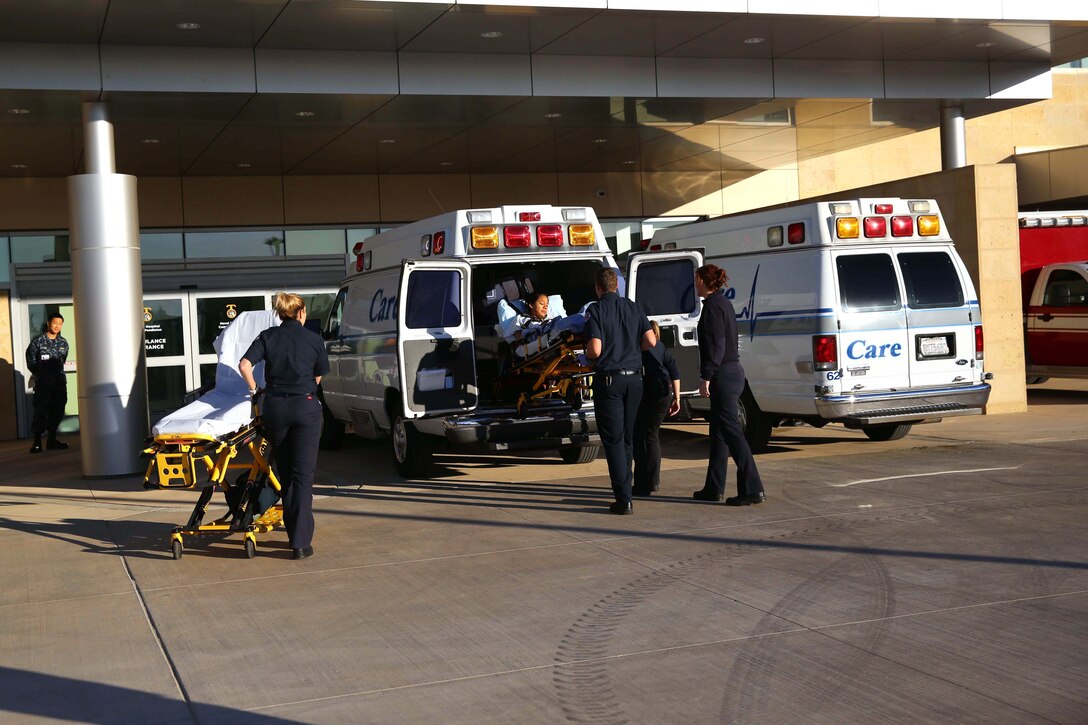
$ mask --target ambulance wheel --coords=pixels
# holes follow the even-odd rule
[[[184,550],[184,545],[182,541],[178,539],[173,539],[171,542],[171,552],[174,560],[179,560],[182,558]]]
[[[244,541],[244,550],[246,559],[251,559],[255,558],[256,554],[256,546],[255,541],[247,537]]]
[[[1026,380],[1026,385],[1035,385],[1044,383],[1048,381],[1050,377],[1044,376],[1027,375]]]
[[[345,424],[333,417],[325,403],[321,397],[322,411],[322,429],[319,441],[319,447],[323,450],[332,450],[339,449],[342,445],[345,433]]]
[[[912,428],[912,424],[886,424],[882,425],[863,426],[862,430],[870,440],[881,442],[899,440],[906,436]]]
[[[770,417],[763,413],[760,409],[749,389],[746,387],[739,400],[738,411],[738,416],[741,428],[752,452],[756,453],[765,451],[768,447],[773,428],[773,423]]]
[[[587,464],[597,459],[601,449],[601,445],[588,445],[586,446],[568,446],[559,448],[559,454],[564,463],[568,464],[577,465]]]
[[[391,449],[393,461],[397,473],[403,477],[413,477],[425,474],[430,468],[433,456],[433,443],[428,436],[417,431],[412,423],[406,420],[398,404],[393,412],[391,430]]]

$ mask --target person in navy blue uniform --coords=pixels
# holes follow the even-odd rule
[[[265,361],[265,395],[261,416],[268,440],[272,447],[277,475],[281,485],[285,524],[295,559],[303,559],[313,555],[314,519],[312,509],[312,489],[322,423],[322,409],[316,392],[321,379],[329,370],[329,362],[323,342],[319,336],[305,327],[307,314],[304,301],[297,294],[278,293],[272,305],[282,321],[280,325],[261,332],[240,360],[239,369],[253,396],[257,393],[252,366]]]
[[[659,490],[661,456],[659,435],[661,426],[665,417],[675,415],[680,410],[680,375],[678,366],[671,353],[661,340],[660,329],[657,322],[650,323],[657,342],[651,349],[642,351],[643,377],[643,391],[635,422],[633,457],[634,463],[633,496],[647,497]]]
[[[653,348],[657,341],[646,317],[633,302],[617,295],[618,279],[614,268],[601,268],[595,274],[595,284],[598,301],[591,307],[585,328],[586,356],[594,362],[593,389],[594,409],[598,432],[604,447],[615,502],[608,508],[612,514],[632,514],[632,471],[634,426],[643,388],[641,375],[642,359],[641,351]]]
[[[34,440],[29,453],[40,453],[42,449],[42,434],[47,433],[46,448],[56,450],[68,449],[69,445],[57,439],[57,429],[63,417],[67,399],[67,388],[64,367],[69,351],[69,344],[61,334],[64,318],[58,311],[48,315],[41,334],[35,337],[28,346],[25,357],[27,366],[34,378],[33,419],[32,426]]]
[[[701,266],[695,273],[696,294],[705,299],[697,331],[700,356],[700,394],[711,399],[710,428],[711,449],[704,487],[693,494],[694,499],[705,501],[722,501],[725,491],[727,459],[731,456],[737,468],[738,495],[724,500],[727,505],[736,506],[758,504],[765,500],[764,488],[749,446],[742,432],[738,417],[739,399],[745,387],[745,373],[739,362],[737,323],[734,310],[724,291],[728,278],[724,270],[712,264]]]

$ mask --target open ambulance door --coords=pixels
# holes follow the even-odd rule
[[[402,267],[397,306],[397,353],[404,418],[414,418],[471,411],[476,408],[478,400],[470,291],[470,268],[467,263],[456,261],[406,261]]]
[[[702,249],[691,249],[632,253],[628,256],[627,296],[634,301],[649,319],[659,324],[663,341],[674,357],[680,370],[682,393],[698,392],[699,370],[699,355],[696,331],[703,302],[696,295],[694,284],[694,273],[703,263],[704,254]]]

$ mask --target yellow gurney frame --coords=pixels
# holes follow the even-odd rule
[[[276,502],[258,516],[249,515],[249,508],[257,504],[256,496],[261,487],[256,484],[266,481],[279,498],[281,486],[269,462],[268,443],[260,434],[256,420],[224,438],[203,434],[160,434],[142,453],[150,457],[144,480],[144,488],[194,488],[200,474],[207,473],[208,479],[186,525],[177,527],[172,531],[170,546],[174,559],[180,559],[184,551],[184,537],[219,533],[242,532],[246,559],[256,555],[256,536],[282,525],[282,505]],[[216,488],[223,489],[229,508],[226,515],[207,524],[202,523]],[[245,471],[233,485],[226,479],[230,471]],[[253,460],[247,463],[232,462],[245,450]],[[240,486],[241,491],[231,491]]]
[[[558,343],[514,366],[510,373],[536,375],[536,379],[530,390],[519,394],[516,405],[519,415],[524,415],[534,402],[559,397],[576,410],[580,408],[583,400],[592,397],[591,379],[593,374],[592,368],[580,363],[577,357],[584,351],[580,340],[566,333]]]

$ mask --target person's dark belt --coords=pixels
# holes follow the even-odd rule
[[[610,371],[594,371],[600,374],[616,376],[636,375],[641,374],[641,370],[612,370]]]
[[[266,395],[273,397],[281,397],[285,398],[289,397],[308,396],[314,395],[315,393],[308,392],[294,393],[274,393],[266,393]]]

